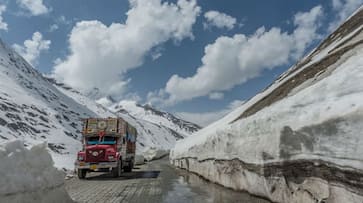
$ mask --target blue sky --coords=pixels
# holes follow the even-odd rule
[[[267,86],[277,77],[317,44],[333,29],[363,3],[363,0],[308,0],[300,1],[278,0],[273,1],[253,0],[244,1],[234,0],[225,1],[211,0],[188,1],[184,0],[110,0],[106,1],[92,0],[0,0],[0,34],[3,41],[12,46],[38,70],[87,93],[95,87],[101,90],[99,97],[110,95],[119,99],[134,99],[141,103],[151,102],[153,105],[204,125],[220,117]]]

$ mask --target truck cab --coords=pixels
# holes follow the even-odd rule
[[[87,172],[112,172],[113,176],[117,177],[121,175],[122,171],[130,173],[134,165],[137,132],[135,128],[121,118],[109,118],[105,119],[101,118],[90,118],[84,120],[82,134],[82,150],[78,152],[75,165],[79,179],[85,179]]]

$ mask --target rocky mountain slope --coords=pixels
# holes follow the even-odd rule
[[[189,122],[177,117],[170,113],[158,110],[148,104],[144,105],[137,104],[135,101],[131,101],[123,100],[117,104],[110,106],[110,110],[114,112],[126,112],[132,116],[140,120],[144,120],[155,124],[169,128],[171,130],[176,132],[182,136],[186,137],[202,128],[194,123]]]
[[[171,154],[172,162],[177,166],[195,172],[206,178],[223,185],[239,190],[245,190],[253,194],[265,197],[275,202],[363,202],[363,133],[363,9],[361,8],[308,55],[278,78],[274,83],[227,116],[196,133],[191,137],[177,143]]]
[[[137,150],[140,154],[149,147],[153,147],[159,149],[169,149],[175,144],[176,140],[181,139],[187,136],[196,129],[185,131],[177,129],[184,129],[183,125],[176,124],[167,126],[136,118],[125,111],[113,112],[83,95],[79,92],[63,84],[60,84],[51,79],[45,77],[33,68],[19,55],[1,41],[0,42],[0,137],[0,142],[4,142],[15,139],[19,140],[23,140],[26,145],[30,147],[38,143],[46,142],[57,167],[72,168],[76,153],[81,147],[79,142],[82,118],[89,117],[110,117],[121,116],[135,126],[139,133]]]
[[[106,116],[112,115],[105,110],[96,113],[63,94],[53,86],[46,80],[21,57],[2,42],[0,44],[0,94],[0,140],[3,141],[18,139],[23,140],[28,147],[40,142],[47,142],[58,167],[62,167],[71,166],[74,154],[80,147],[78,140],[81,127],[80,122],[82,117],[95,116],[101,115]]]
[[[60,84],[49,78],[47,78],[56,88],[64,94],[73,99],[77,102],[96,112],[106,111],[112,114],[112,116],[118,116],[123,118],[136,127],[139,135],[137,142],[137,150],[141,153],[149,148],[153,148],[165,150],[168,150],[174,146],[176,141],[187,137],[201,128],[197,125],[183,120],[176,117],[169,113],[160,111],[152,108],[143,106],[138,104],[134,101],[129,101],[123,100],[116,104],[112,104],[112,99],[108,97],[108,105],[106,105],[101,102],[95,102],[90,98],[64,84]]]

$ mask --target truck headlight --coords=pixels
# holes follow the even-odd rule
[[[78,159],[79,161],[83,161],[84,159],[84,157],[83,156],[79,156]]]
[[[109,155],[108,158],[108,160],[114,160],[114,156],[113,155]]]

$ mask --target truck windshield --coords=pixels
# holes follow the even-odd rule
[[[107,145],[111,145],[116,144],[116,138],[114,137],[108,136],[104,136],[100,141],[99,137],[89,137],[87,140],[87,144],[90,145],[103,144]]]

